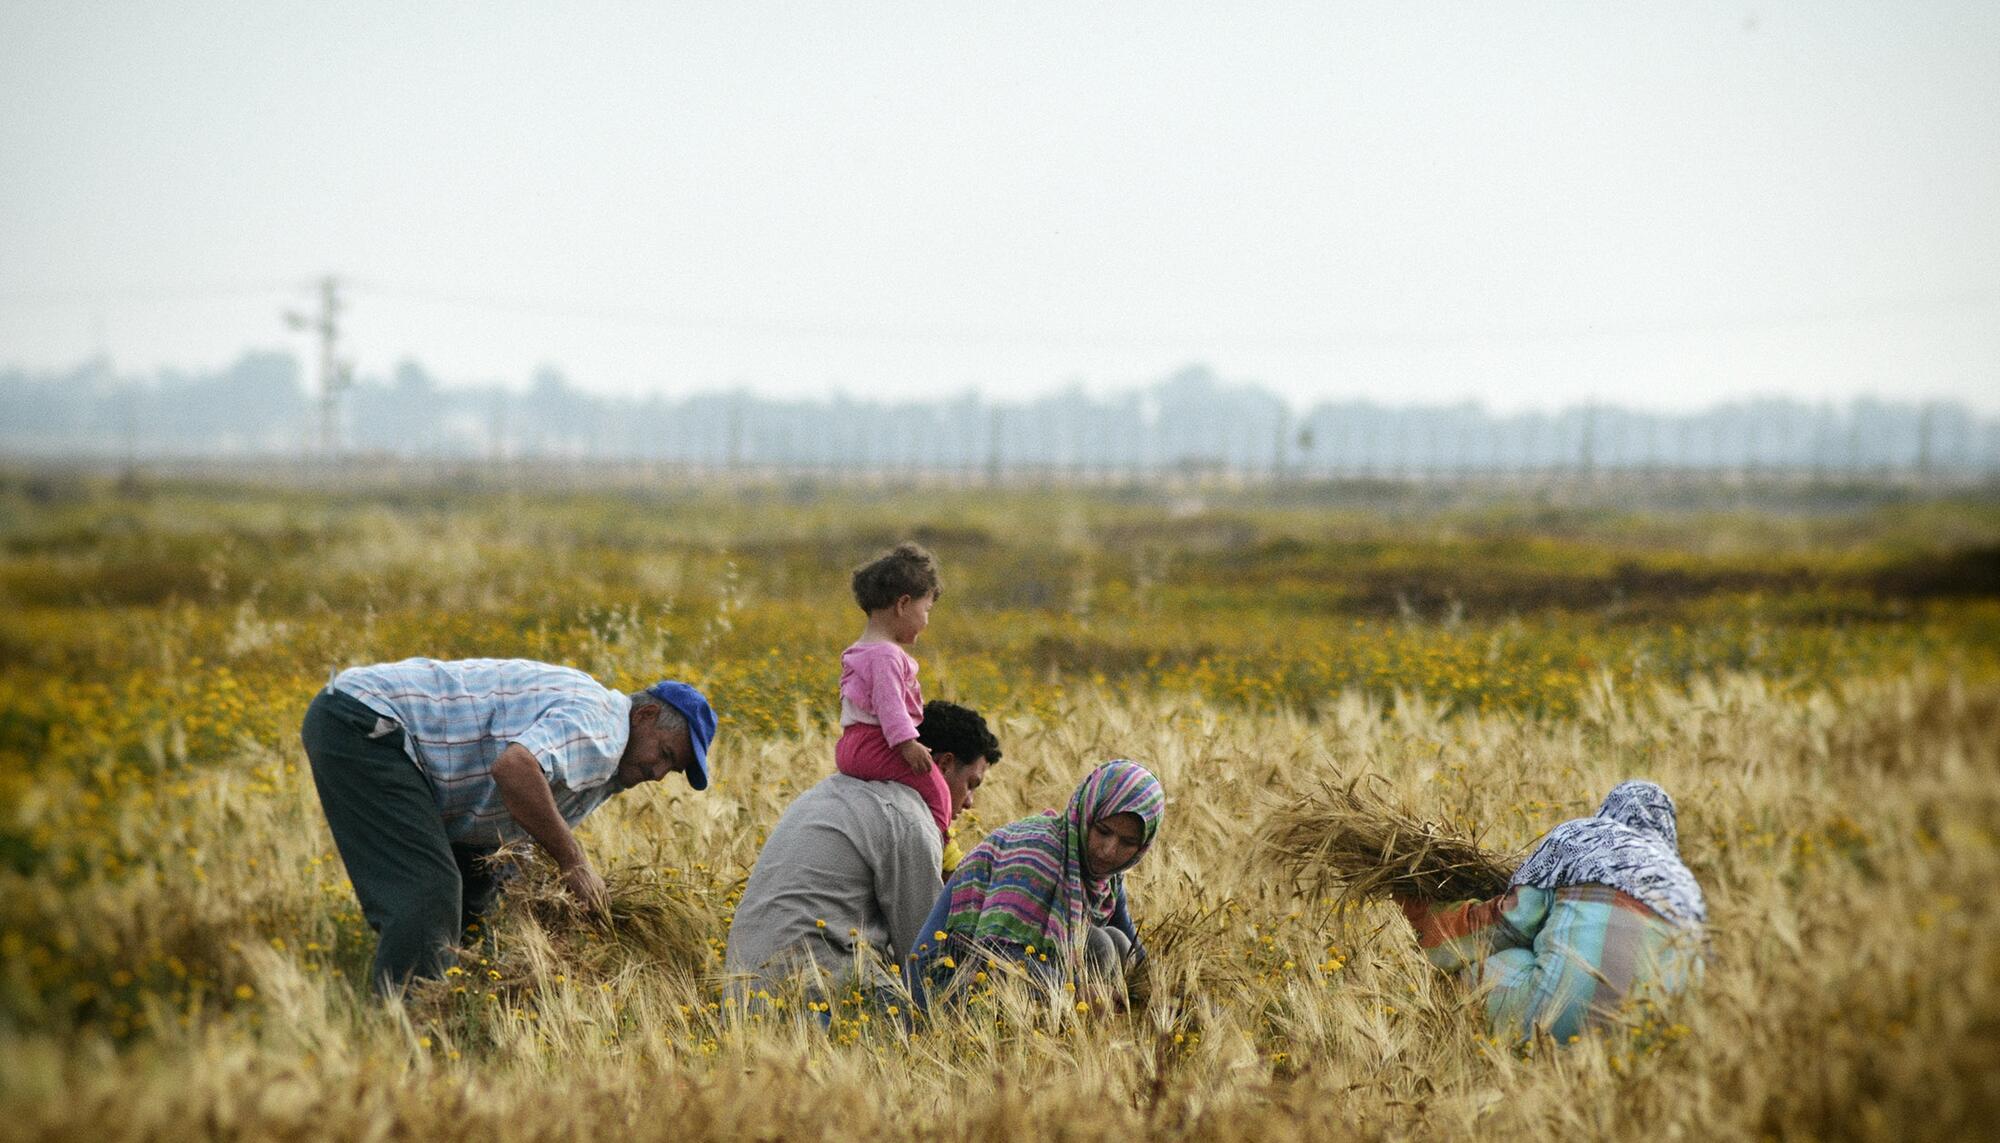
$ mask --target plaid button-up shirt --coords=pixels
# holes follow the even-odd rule
[[[449,838],[455,844],[490,845],[526,836],[508,812],[490,770],[508,743],[519,743],[539,761],[561,816],[572,826],[619,790],[615,772],[629,737],[630,699],[576,670],[534,661],[482,659],[447,661],[414,658],[398,662],[350,668],[336,675],[330,686],[358,700],[404,732],[405,751],[429,779]]]

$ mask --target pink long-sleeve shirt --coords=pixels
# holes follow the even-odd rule
[[[880,726],[885,740],[891,748],[918,737],[917,725],[922,719],[923,699],[917,677],[919,664],[895,642],[858,642],[841,653],[841,727],[865,722]]]

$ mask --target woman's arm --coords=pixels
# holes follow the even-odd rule
[[[1134,963],[1145,959],[1147,955],[1130,914],[1127,897],[1121,883],[1118,889],[1112,914],[1109,920],[1109,925],[1124,934],[1132,944],[1128,959]]]
[[[944,954],[949,939],[945,934],[945,926],[949,917],[952,893],[950,884],[946,883],[938,895],[932,908],[920,925],[913,947],[905,950],[906,972],[912,974],[927,970],[931,962]]]
[[[1483,901],[1434,902],[1420,897],[1398,895],[1394,899],[1417,932],[1419,944],[1428,960],[1443,971],[1453,972],[1481,962],[1494,952],[1507,948],[1531,947],[1547,915],[1553,896],[1551,891],[1518,885],[1498,897]]]

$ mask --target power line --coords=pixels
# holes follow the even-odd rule
[[[0,305],[16,308],[99,307],[109,304],[155,304],[260,297],[296,291],[305,283],[300,280],[231,283],[122,286],[91,290],[46,291],[0,291]]]
[[[546,296],[443,288],[381,280],[344,279],[346,291],[387,301],[438,305],[572,322],[587,321],[638,328],[822,341],[927,343],[981,348],[1028,344],[1043,348],[1156,351],[1196,357],[1218,352],[1343,353],[1372,350],[1434,350],[1485,346],[1646,341],[1693,336],[1874,323],[1952,312],[2000,308],[2000,286],[1928,295],[1862,299],[1807,308],[1726,312],[1653,322],[1611,324],[1582,321],[1543,325],[1400,329],[1331,324],[1318,329],[1141,332],[1090,326],[1050,326],[744,318],[643,305],[579,303]],[[15,309],[77,307],[98,309],[263,297],[321,285],[296,279],[118,286],[94,290],[0,292],[0,307]]]
[[[1810,308],[1714,314],[1669,321],[1615,324],[1581,322],[1539,326],[1401,330],[1353,326],[1232,333],[1174,332],[1165,334],[1107,331],[1098,328],[884,323],[838,320],[748,320],[644,306],[576,304],[545,297],[416,287],[361,281],[353,283],[356,292],[384,298],[545,317],[681,330],[839,340],[925,341],[983,345],[1025,343],[1076,348],[1193,348],[1197,353],[1223,349],[1326,352],[1373,348],[1435,349],[1483,345],[1637,340],[1883,321],[1960,310],[2000,306],[2000,286],[1934,295],[1868,299]]]

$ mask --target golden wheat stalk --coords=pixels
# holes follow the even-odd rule
[[[1356,902],[1405,895],[1440,901],[1491,897],[1503,892],[1518,861],[1489,851],[1438,822],[1425,819],[1365,787],[1363,778],[1349,780],[1329,779],[1307,797],[1272,814],[1266,826],[1266,845],[1303,887],[1318,895],[1335,889],[1343,901]]]
[[[636,960],[658,968],[692,971],[701,967],[708,955],[713,921],[696,888],[649,866],[609,866],[602,871],[607,893],[608,916],[594,919],[564,886],[559,870],[536,849],[510,845],[487,860],[514,870],[504,883],[503,897],[508,909],[526,913],[546,935],[555,951],[567,962],[583,967],[603,968],[614,960]]]

